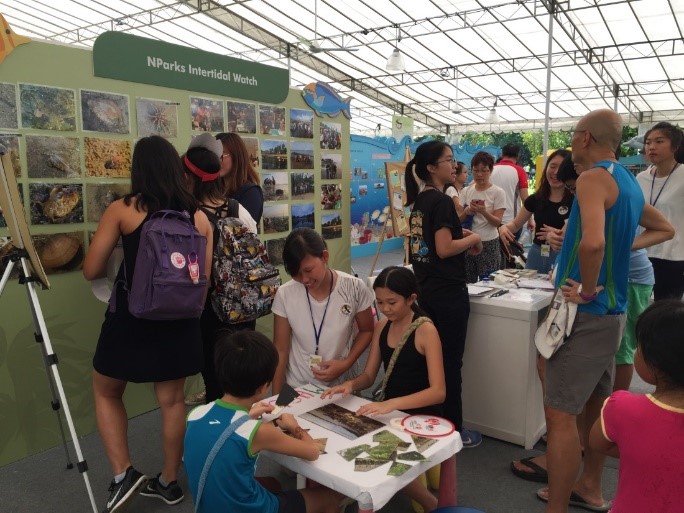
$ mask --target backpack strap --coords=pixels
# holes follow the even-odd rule
[[[228,216],[231,217],[235,218],[239,218],[239,210],[240,204],[237,199],[229,198],[226,204],[227,206]]]
[[[206,482],[206,478],[216,456],[228,438],[242,425],[250,419],[249,415],[245,414],[232,422],[223,432],[217,440],[208,455],[204,465],[199,479],[197,493],[194,506],[195,513],[198,513],[201,499]]]

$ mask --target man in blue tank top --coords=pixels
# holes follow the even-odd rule
[[[589,430],[598,417],[604,400],[611,393],[614,370],[614,356],[618,348],[625,321],[629,260],[637,226],[641,223],[647,230],[638,237],[648,240],[659,227],[648,212],[644,216],[644,198],[635,178],[616,161],[614,149],[621,143],[622,125],[620,116],[612,110],[605,109],[591,112],[579,121],[572,137],[573,158],[579,174],[576,186],[576,196],[559,258],[556,286],[561,286],[566,300],[578,304],[577,315],[570,338],[546,363],[545,411],[548,434],[547,462],[550,487],[538,491],[539,498],[548,501],[546,513],[566,513],[569,504],[589,506],[597,511],[607,511],[610,505],[602,496],[601,479],[604,457],[585,445],[584,467],[580,478],[576,479],[579,471],[581,454],[576,418],[586,407],[586,415],[583,440],[587,441]]]

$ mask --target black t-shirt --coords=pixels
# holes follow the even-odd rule
[[[537,228],[537,232],[544,224],[556,228],[563,228],[565,220],[569,218],[571,206],[573,200],[571,196],[568,200],[565,196],[561,202],[553,202],[549,200],[538,200],[536,193],[528,197],[524,202],[525,209],[534,214],[534,218]],[[541,246],[545,241],[540,239],[535,236],[533,243]]]
[[[452,199],[441,192],[431,188],[427,189],[419,194],[413,206],[410,217],[410,240],[409,247],[410,259],[418,282],[420,294],[419,300],[432,301],[452,298],[455,290],[465,286],[465,252],[443,259],[437,255],[435,244],[435,231],[445,227],[451,231],[452,239],[463,239],[463,232]]]

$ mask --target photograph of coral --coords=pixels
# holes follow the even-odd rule
[[[27,173],[29,178],[49,178],[64,179],[79,178],[81,174],[79,139],[74,137],[50,136],[40,136],[26,135]]]
[[[81,184],[31,183],[29,187],[31,222],[33,225],[83,223],[83,192]]]
[[[287,169],[288,165],[287,152],[287,143],[276,140],[267,140],[269,139],[261,141],[262,169],[266,170],[271,169]]]
[[[173,138],[177,137],[177,126],[178,116],[176,103],[163,100],[158,100],[142,98],[136,98],[136,105],[138,136],[143,137],[153,135],[158,135],[168,138]]]
[[[259,143],[259,139],[254,137],[241,137],[247,149],[250,160],[254,168],[258,171],[260,167],[260,158]]]
[[[219,100],[214,100],[197,97],[190,97],[191,123],[191,130],[196,131],[223,132],[224,128],[224,122],[223,101]]]
[[[265,172],[261,174],[262,178],[262,189],[265,201],[274,201],[289,200],[289,191],[288,172],[283,172],[275,171],[268,173]]]
[[[292,229],[301,228],[315,228],[314,205],[313,203],[307,203],[303,204],[296,204],[292,205]]]
[[[336,179],[338,180],[342,178],[342,154],[323,154],[321,157],[321,179]]]
[[[98,177],[129,177],[132,160],[132,151],[130,141],[126,140],[107,139],[84,137],[84,156],[86,172],[87,176]]]
[[[82,266],[84,255],[84,237],[83,232],[69,232],[46,235],[38,235],[32,236],[32,238],[36,251],[47,274],[51,274],[79,270]]]
[[[336,239],[342,237],[342,222],[340,214],[331,214],[327,215],[322,215],[322,235],[324,239]]]
[[[277,239],[272,239],[265,241],[266,246],[270,262],[274,265],[283,265],[283,260],[282,256],[284,245],[286,238],[279,238]]]
[[[98,222],[107,207],[113,202],[121,198],[130,191],[130,183],[117,183],[105,184],[99,183],[97,184],[86,184],[86,220],[89,222]]]
[[[313,143],[305,142],[291,142],[290,167],[292,169],[314,169],[314,152]]]
[[[6,83],[0,83],[0,128],[14,129],[18,128],[16,96],[16,87],[14,84]]]
[[[315,187],[314,184],[314,174],[307,172],[305,173],[292,173],[291,178],[291,182],[292,200],[313,200]]]
[[[272,204],[268,205],[264,205],[264,209],[262,219],[263,226],[265,234],[274,233],[289,232],[289,212],[287,204]]]
[[[126,134],[130,134],[129,111],[129,97],[125,95],[86,90],[80,90],[83,130],[109,133]]]
[[[341,192],[342,194],[341,184],[338,183],[334,184],[325,184],[321,185],[321,204],[323,210],[332,210],[341,208]]]
[[[227,132],[254,134],[256,133],[256,107],[254,104],[234,102],[229,101],[227,104]]]
[[[285,108],[279,107],[260,105],[259,110],[259,115],[260,133],[264,135],[278,136],[282,136],[286,135]]]
[[[72,131],[76,130],[75,111],[75,91],[71,89],[58,88],[28,84],[19,84],[20,95],[21,127],[37,129],[65,131]]]
[[[302,109],[290,109],[290,137],[300,138],[313,139],[313,111]]]
[[[11,162],[16,177],[20,177],[22,172],[19,149],[19,137],[15,135],[8,135],[0,134],[0,145],[3,145],[6,149]]]
[[[334,432],[348,439],[353,440],[385,426],[381,422],[366,416],[357,416],[356,413],[333,403],[330,403],[300,415],[301,418]]]
[[[341,144],[342,136],[341,132],[342,130],[342,125],[338,123],[321,122],[320,127],[320,149],[337,150],[341,149],[342,143]]]

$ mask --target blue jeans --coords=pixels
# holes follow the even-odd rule
[[[533,243],[530,248],[527,256],[526,269],[535,269],[540,274],[548,274],[556,260],[558,252],[551,250],[549,256],[547,257],[541,255],[541,246]]]
[[[420,301],[419,305],[432,320],[439,334],[442,347],[446,388],[446,398],[443,405],[444,417],[454,423],[459,432],[462,428],[462,401],[461,397],[462,383],[461,373],[470,309],[469,297],[466,286],[455,291],[453,295],[449,300],[431,301],[427,298]]]

